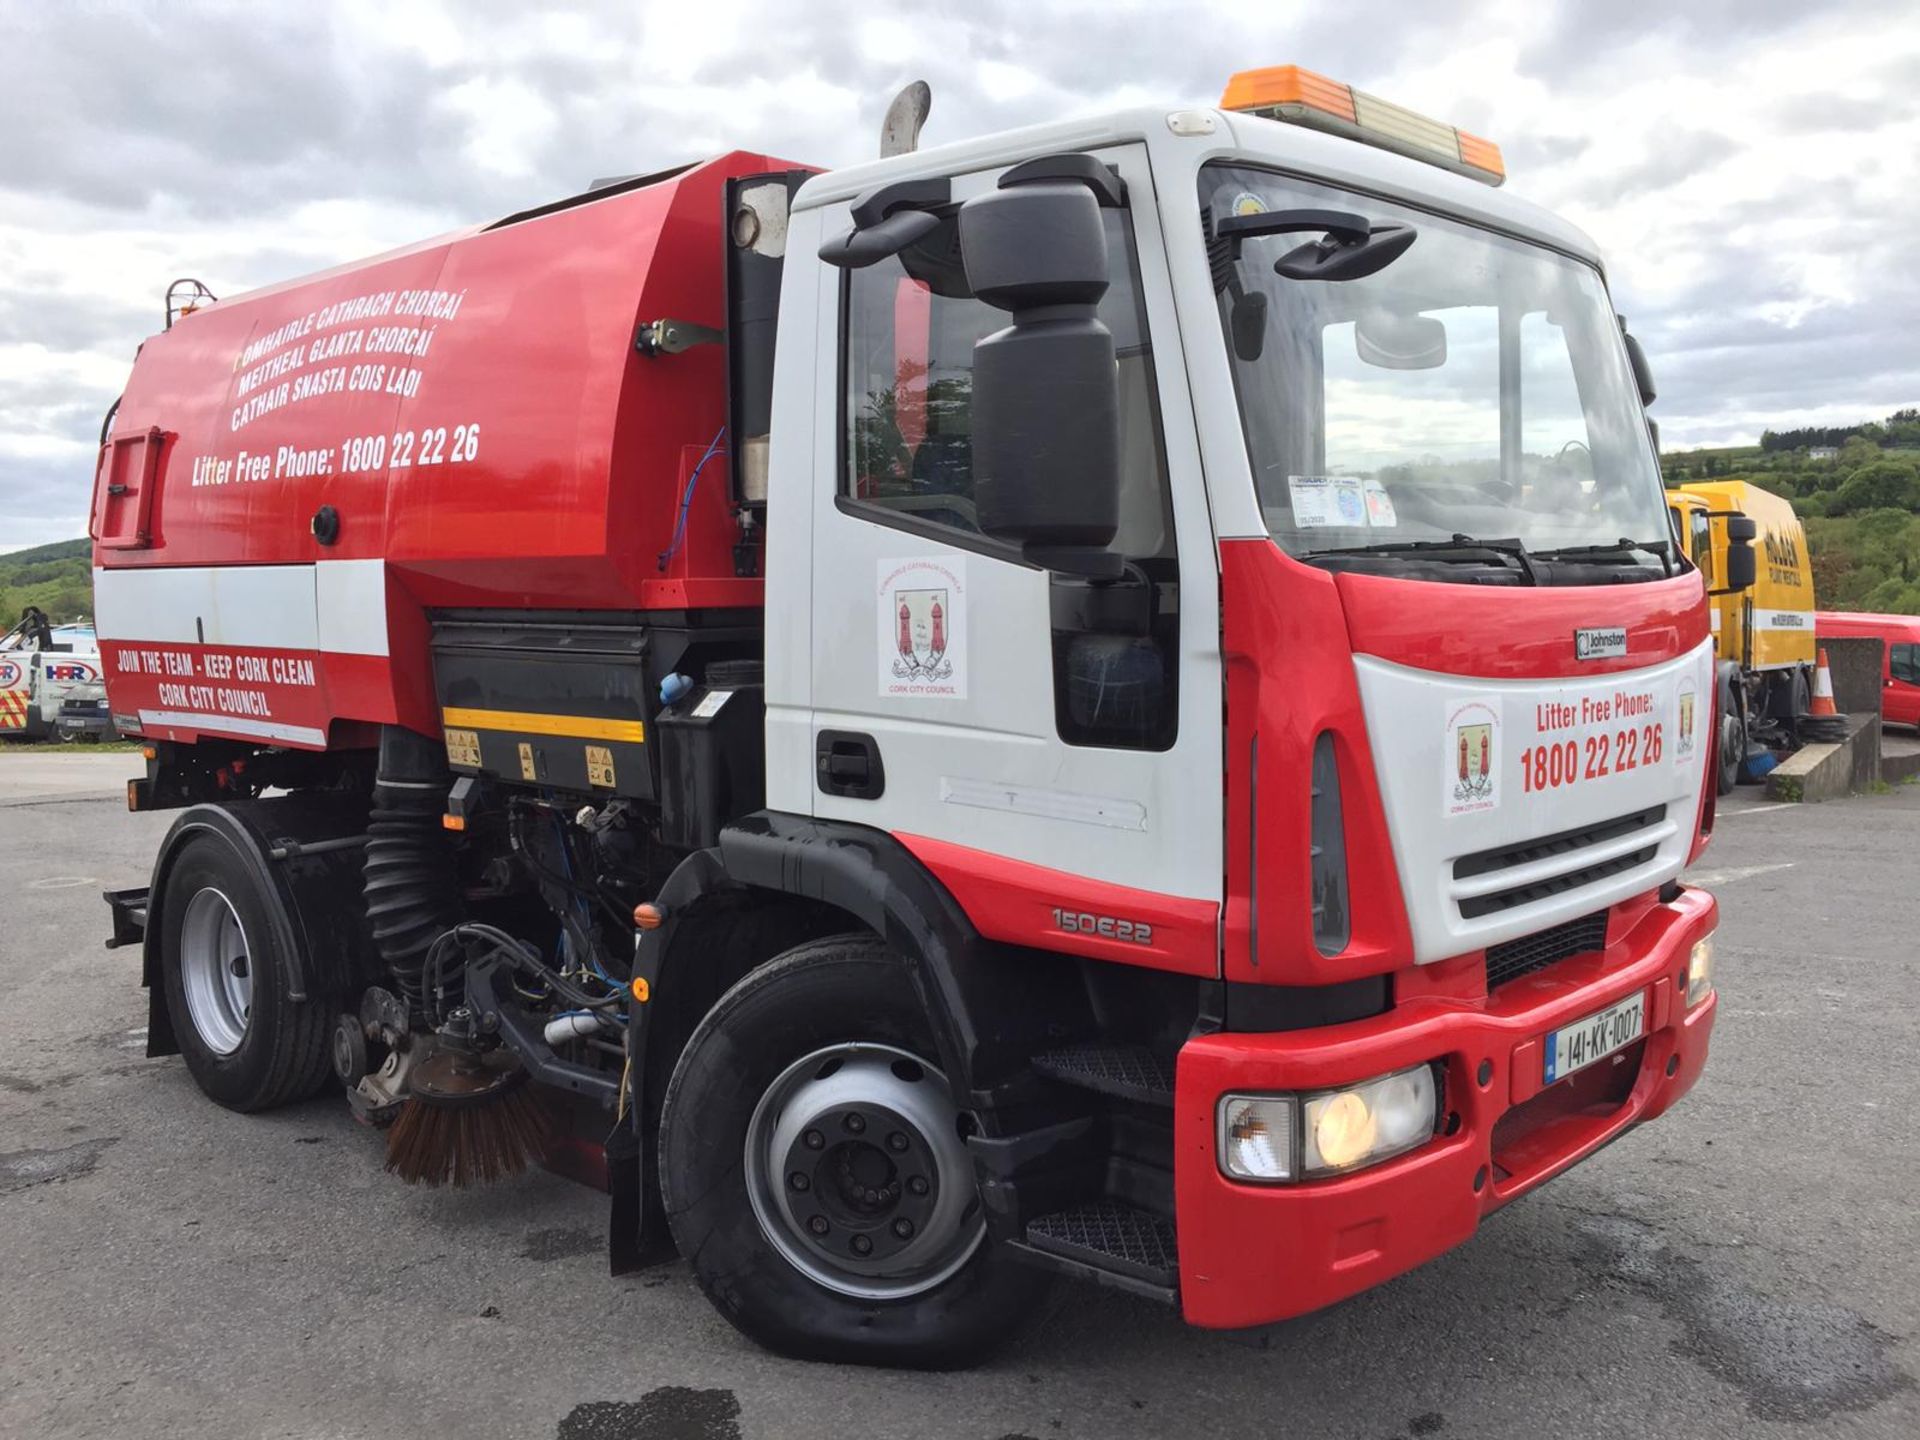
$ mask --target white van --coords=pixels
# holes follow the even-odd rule
[[[104,684],[102,662],[92,624],[80,623],[52,626],[38,609],[30,606],[19,624],[0,638],[0,739],[110,738],[113,733]]]

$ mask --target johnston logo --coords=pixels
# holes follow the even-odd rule
[[[1624,627],[1577,628],[1574,633],[1575,657],[1581,661],[1625,656],[1627,652],[1627,633]]]

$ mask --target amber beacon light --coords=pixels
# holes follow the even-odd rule
[[[1318,129],[1431,163],[1494,186],[1504,183],[1505,173],[1501,152],[1496,144],[1293,64],[1239,72],[1230,78],[1221,101],[1222,108]]]

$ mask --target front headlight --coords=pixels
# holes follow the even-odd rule
[[[1686,1002],[1689,1009],[1713,993],[1712,975],[1714,951],[1714,933],[1710,932],[1692,945],[1689,963]]]
[[[1303,1176],[1336,1173],[1384,1160],[1426,1141],[1435,1131],[1436,1089],[1432,1067],[1424,1065],[1305,1100],[1302,1113]]]
[[[1272,1183],[1343,1173],[1396,1156],[1425,1142],[1435,1132],[1439,1093],[1433,1067],[1422,1065],[1340,1089],[1309,1095],[1228,1095],[1221,1098],[1217,1112],[1219,1166],[1224,1173],[1235,1179]]]

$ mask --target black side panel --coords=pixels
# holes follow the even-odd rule
[[[150,885],[143,948],[143,981],[152,996],[148,1054],[177,1054],[160,986],[160,941],[167,879],[184,843],[199,836],[211,836],[233,848],[276,904],[271,909],[281,954],[287,957],[289,996],[296,1001],[319,1001],[356,984],[377,983],[385,973],[372,947],[362,898],[362,865],[367,816],[364,800],[334,792],[304,792],[270,799],[195,805],[181,812],[159,848]]]
[[[687,663],[693,651],[712,658],[758,657],[762,631],[757,617],[721,616],[458,612],[435,616],[433,627],[434,680],[445,731],[449,763],[454,773],[653,802],[659,794],[659,762],[648,742],[659,708],[660,681]]]

